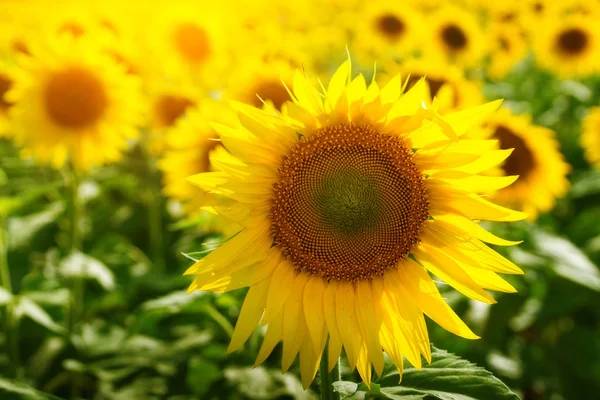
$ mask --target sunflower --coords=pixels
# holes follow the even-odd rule
[[[63,35],[49,38],[45,44],[31,48],[32,56],[20,58],[20,68],[14,77],[13,86],[7,97],[13,104],[10,110],[15,142],[25,148],[24,154],[32,156],[42,163],[58,168],[70,159],[76,169],[86,170],[93,166],[118,160],[128,144],[127,139],[137,136],[136,128],[140,115],[140,103],[139,82],[111,59],[105,56],[95,42]]]
[[[466,67],[476,66],[485,55],[486,51],[486,40],[484,31],[481,28],[475,16],[471,13],[462,9],[450,6],[443,6],[430,16],[428,24],[432,38],[431,46],[424,47],[423,53],[431,57],[441,57],[459,65]]]
[[[474,81],[470,81],[465,78],[464,73],[461,69],[454,65],[447,64],[443,62],[425,58],[414,58],[398,63],[383,64],[383,71],[384,78],[390,78],[398,74],[407,78],[407,88],[411,88],[424,77],[431,99],[436,98],[439,112],[444,112],[460,110],[482,104],[483,100],[481,92],[480,84]]]
[[[200,103],[203,97],[203,92],[188,79],[184,73],[180,75],[166,80],[162,74],[149,74],[145,92],[145,98],[147,99],[146,112],[148,117],[149,149],[153,154],[160,154],[168,148],[166,138],[170,130],[174,129],[178,121],[186,117],[187,111],[192,109]]]
[[[494,80],[499,80],[505,77],[526,55],[528,51],[528,46],[522,34],[522,30],[518,27],[513,25],[497,24],[491,28],[491,43],[490,60],[487,66],[487,76]]]
[[[224,98],[231,99],[258,107],[272,107],[280,111],[285,103],[292,99],[285,86],[290,86],[295,70],[291,66],[284,62],[271,62],[269,63],[257,61],[246,62],[244,69],[244,73],[234,75],[228,89],[224,94]]]
[[[9,116],[9,110],[13,104],[7,98],[7,94],[13,85],[13,74],[11,73],[12,69],[9,64],[0,60],[0,138],[8,135],[10,129]]]
[[[188,111],[187,118],[181,120],[169,131],[166,137],[168,150],[157,163],[163,173],[164,193],[167,197],[184,203],[184,209],[189,215],[198,212],[205,192],[188,182],[186,178],[192,175],[212,171],[210,156],[215,151],[223,151],[218,135],[206,120],[210,117],[214,119],[220,116],[228,116],[232,114],[213,102],[206,101],[199,107],[194,107]]]
[[[493,199],[501,204],[519,209],[529,214],[531,220],[535,219],[539,212],[546,212],[552,209],[557,198],[565,195],[570,185],[567,178],[570,168],[559,149],[559,144],[554,131],[531,123],[531,118],[526,115],[515,115],[506,109],[502,109],[488,120],[486,127],[491,138],[498,140],[499,147],[504,150],[514,149],[501,167],[501,174],[509,176],[519,176],[516,183],[495,193]]]
[[[600,107],[594,107],[589,110],[588,113],[583,122],[583,132],[581,138],[581,144],[585,151],[585,156],[589,163],[597,168],[600,168]]]
[[[183,71],[203,83],[210,83],[218,74],[223,65],[226,65],[228,58],[227,50],[225,18],[212,6],[204,2],[197,3],[189,2],[168,2],[161,4],[156,4],[148,21],[153,29],[143,29],[147,34],[145,41],[146,51],[150,63],[160,60],[163,70],[170,74],[174,74]]]
[[[593,74],[600,69],[600,59],[597,55],[600,51],[600,30],[595,18],[578,15],[571,15],[562,19],[548,18],[539,28],[533,37],[533,48],[535,57],[539,65],[550,71],[554,72],[562,78],[585,77]]]
[[[473,220],[513,221],[526,217],[522,214],[493,204],[477,194],[509,185],[516,177],[485,177],[477,174],[507,156],[506,152],[493,149],[495,141],[460,139],[461,135],[473,125],[481,122],[499,105],[499,101],[443,117],[422,105],[427,91],[423,80],[402,95],[399,75],[380,89],[375,81],[367,87],[362,74],[352,80],[349,60],[339,68],[321,94],[299,71],[294,77],[292,102],[288,103],[286,116],[234,102],[240,126],[214,124],[228,152],[214,153],[210,159],[215,170],[188,179],[213,195],[225,197],[234,203],[227,207],[214,206],[215,211],[238,222],[243,229],[206,257],[195,263],[186,273],[196,276],[188,291],[205,290],[221,292],[249,286],[228,351],[239,349],[259,323],[268,327],[256,363],[264,361],[279,341],[283,340],[282,369],[287,370],[299,353],[302,382],[306,388],[312,382],[328,339],[328,364],[331,370],[344,347],[351,369],[357,368],[363,380],[369,385],[372,365],[380,377],[384,366],[383,348],[402,372],[404,356],[417,368],[432,357],[423,313],[451,332],[469,339],[477,338],[443,300],[427,269],[467,296],[488,303],[496,302],[484,289],[514,292],[514,288],[495,273],[523,273],[520,269],[482,243],[511,244],[484,231]],[[468,172],[454,171],[461,166]]]
[[[424,26],[421,15],[415,11],[408,5],[383,2],[376,2],[372,3],[365,3],[362,10],[359,10],[357,19],[358,23],[353,40],[354,46],[361,55],[365,53],[375,57],[382,56],[404,56],[418,49],[423,40],[423,35],[427,32]]]

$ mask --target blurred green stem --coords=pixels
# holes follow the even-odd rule
[[[143,195],[148,208],[148,216],[150,248],[151,258],[154,264],[159,270],[163,269],[165,264],[164,255],[163,230],[162,221],[162,203],[161,190],[159,176],[156,166],[156,161],[147,144],[143,149],[147,167],[148,183],[144,188]],[[144,143],[150,143],[150,140],[145,140]]]
[[[71,198],[70,207],[71,205],[70,216],[70,235],[71,255],[80,252],[82,247],[82,236],[80,230],[80,225],[82,214],[82,205],[79,198],[79,177],[75,168],[71,168],[68,178],[68,187],[70,191]],[[85,271],[82,270],[80,274],[73,279],[69,324],[69,332],[72,332],[75,325],[79,320],[83,313],[84,291],[84,279]]]
[[[231,338],[233,334],[234,328],[230,322],[213,306],[209,304],[207,304],[204,311],[218,324],[229,336]]]
[[[14,304],[15,298],[12,296],[6,307],[6,328],[7,342],[10,349],[10,356],[12,364],[15,368],[15,377],[18,379],[24,379],[24,371],[21,365],[18,336],[19,323],[18,319],[14,318]],[[0,214],[0,277],[2,286],[9,294],[13,295],[11,277],[8,262],[8,252],[6,219],[4,215]]]
[[[328,372],[328,346],[326,345],[321,359],[320,368],[320,378],[321,400],[340,400],[340,395],[333,390],[333,383],[341,380],[340,370],[339,365],[339,358],[332,370]]]

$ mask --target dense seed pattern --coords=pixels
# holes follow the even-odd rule
[[[56,73],[49,78],[44,91],[44,103],[47,113],[54,123],[63,127],[75,129],[87,127],[97,122],[103,115],[108,105],[108,99],[104,87],[97,77],[91,71],[78,67],[72,67]]]
[[[291,261],[297,271],[330,279],[355,282],[379,276],[409,255],[419,240],[422,223],[428,219],[428,201],[423,175],[412,159],[412,152],[399,137],[380,134],[371,126],[350,123],[324,127],[307,139],[302,138],[282,163],[279,182],[275,185],[271,212],[273,241]]]
[[[500,125],[495,128],[494,137],[499,140],[500,149],[514,149],[503,166],[506,175],[519,175],[520,179],[525,179],[533,169],[535,166],[535,161],[532,153],[523,140],[507,127]]]

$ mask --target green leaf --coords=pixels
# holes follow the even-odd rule
[[[53,321],[49,314],[45,311],[37,304],[32,300],[25,296],[21,296],[15,309],[14,312],[16,319],[20,319],[24,316],[28,316],[32,320],[38,324],[56,333],[63,333],[64,328]]]
[[[545,232],[539,231],[533,232],[533,238],[539,253],[553,261],[551,265],[556,274],[564,278],[596,291],[600,291],[600,271],[580,249],[567,239]]]
[[[211,385],[222,377],[222,372],[218,365],[200,357],[193,357],[188,364],[188,369],[186,378],[186,382],[193,392],[199,395],[205,395],[210,389]]]
[[[225,377],[231,384],[235,386],[235,391],[243,396],[243,398],[266,400],[270,399],[291,398],[297,400],[316,400],[317,398],[312,392],[303,390],[302,385],[298,379],[294,374],[288,373],[283,374],[278,370],[268,370],[263,367],[251,368],[247,367],[243,368],[237,368],[231,367],[224,370]]]
[[[405,369],[402,378],[402,382],[398,385],[399,375],[397,371],[392,372],[385,376],[378,382],[381,386],[380,394],[370,393],[371,397],[401,400],[419,400],[423,399],[456,400],[519,400],[518,396],[514,393],[503,383],[486,370],[443,350],[432,347],[432,362],[419,371],[412,367]]]
[[[12,295],[12,294],[5,289],[0,287],[0,306],[2,306],[8,304],[11,300],[13,296]]]
[[[40,392],[32,387],[23,383],[3,378],[0,377],[0,398],[5,399],[16,399],[39,400],[60,400],[59,398],[47,393]]]
[[[353,395],[357,392],[358,388],[358,384],[353,382],[345,381],[337,381],[332,384],[334,392],[335,392],[339,393],[342,399]]]
[[[59,270],[63,276],[70,278],[86,278],[96,280],[105,290],[111,290],[115,288],[115,283],[112,271],[102,262],[92,257],[82,253],[78,252],[72,254],[62,261],[59,266]]]
[[[13,217],[8,220],[8,234],[9,248],[17,248],[22,247],[28,244],[33,236],[43,228],[56,221],[59,216],[63,213],[65,207],[63,203],[58,201],[51,204],[42,211],[40,212],[23,217]]]

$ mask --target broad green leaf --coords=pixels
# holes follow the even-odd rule
[[[31,299],[25,296],[20,296],[17,306],[15,307],[14,314],[16,319],[20,319],[25,315],[38,324],[56,333],[63,333],[64,328],[52,320],[49,314]]]
[[[223,377],[222,372],[218,365],[203,358],[199,357],[194,357],[189,360],[186,379],[187,386],[195,393],[200,396],[204,395],[209,391],[212,384]]]
[[[148,301],[142,304],[141,308],[145,311],[161,309],[166,309],[172,312],[179,312],[185,307],[192,303],[197,299],[205,296],[206,292],[195,291],[187,295],[185,291],[177,291],[162,297]]]
[[[8,304],[11,300],[13,296],[12,295],[12,294],[5,289],[0,287],[0,306],[2,306]]]
[[[88,255],[78,252],[72,254],[62,261],[59,266],[59,270],[62,275],[69,278],[86,278],[96,280],[105,290],[111,290],[115,288],[115,283],[112,271],[102,262]]]
[[[397,371],[393,371],[379,381],[380,387],[380,393],[369,393],[371,397],[399,400],[419,400],[423,399],[454,400],[519,400],[518,396],[490,372],[452,354],[434,347],[432,351],[432,362],[419,371],[412,367],[406,368],[403,374],[401,383],[398,383],[399,375]]]
[[[596,291],[600,291],[600,269],[595,265],[591,261],[580,249],[567,239],[544,232],[536,231],[533,235],[534,241],[538,250],[539,254],[548,258],[552,261],[551,266],[556,273],[564,278]]]
[[[235,390],[245,398],[264,400],[286,398],[291,398],[297,400],[316,400],[317,396],[313,393],[309,391],[304,391],[299,380],[295,375],[288,373],[283,374],[278,370],[268,370],[263,367],[252,368],[246,367],[240,368],[232,367],[224,369],[224,375],[227,380],[235,386]]]
[[[0,398],[8,400],[12,398],[16,399],[31,400],[59,400],[61,399],[50,394],[39,391],[32,387],[21,382],[7,379],[0,377]]]
[[[8,242],[9,248],[14,249],[24,246],[30,242],[32,237],[43,228],[56,221],[59,216],[64,212],[64,203],[57,201],[46,207],[43,211],[23,217],[13,217],[8,220]]]
[[[577,176],[569,192],[569,195],[574,198],[578,198],[592,195],[600,193],[600,171],[593,171],[587,171]]]
[[[342,399],[354,395],[357,391],[359,386],[357,383],[346,381],[337,381],[332,384],[334,392],[339,393]]]

